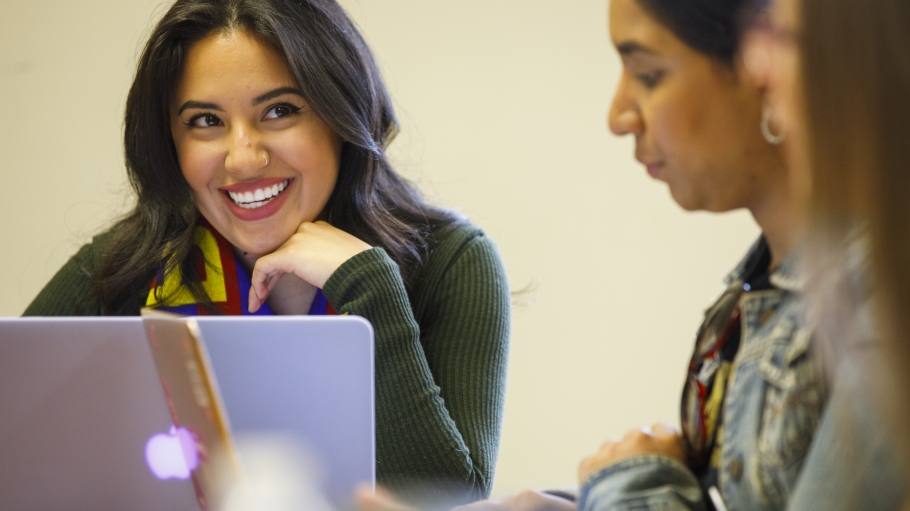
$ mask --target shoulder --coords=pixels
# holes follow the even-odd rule
[[[430,239],[429,254],[412,290],[411,296],[418,318],[422,315],[432,301],[466,298],[461,295],[471,295],[467,298],[491,294],[501,298],[508,295],[508,286],[505,269],[498,250],[491,238],[480,228],[464,219],[434,230]]]
[[[23,315],[51,316],[64,315],[72,316],[87,315],[102,315],[103,311],[96,293],[96,283],[103,261],[114,235],[110,230],[94,237],[89,243],[82,246],[60,269],[27,308]]]
[[[119,234],[123,231],[120,227],[115,225],[103,232],[92,237],[89,243],[86,244],[82,247],[95,256],[103,258],[110,250]]]
[[[116,225],[103,232],[92,237],[90,241],[82,246],[74,256],[74,260],[94,279],[100,270],[105,258],[109,253],[121,231],[120,227]]]
[[[426,260],[424,274],[427,279],[442,272],[443,273],[456,263],[472,263],[501,264],[496,244],[486,234],[483,230],[465,219],[459,219],[451,224],[433,229],[430,239],[429,254]]]
[[[75,271],[92,280],[95,280],[102,265],[105,257],[109,252],[117,233],[116,226],[104,232],[94,236],[89,242],[81,246],[66,265],[61,269],[61,272],[69,271],[71,272]]]

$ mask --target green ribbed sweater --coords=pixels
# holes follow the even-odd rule
[[[329,278],[323,291],[336,311],[362,316],[371,322],[375,331],[377,481],[395,490],[406,491],[421,487],[421,500],[461,502],[487,497],[492,484],[499,441],[504,395],[510,319],[510,298],[505,272],[494,244],[477,227],[462,223],[435,244],[423,272],[410,297],[406,291],[397,266],[381,247],[365,251],[348,260]],[[103,310],[93,291],[93,274],[100,264],[108,236],[102,234],[80,249],[53,278],[24,312],[26,316],[103,315]],[[148,291],[136,299],[136,315]]]

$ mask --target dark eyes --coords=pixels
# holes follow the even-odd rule
[[[216,116],[212,114],[199,114],[190,118],[186,125],[191,128],[200,128],[217,126],[222,124],[221,120]]]
[[[221,126],[224,124],[217,115],[209,113],[201,113],[191,117],[185,124],[189,129],[200,128],[205,128]],[[303,108],[287,103],[280,103],[270,107],[261,120],[278,119],[298,114]]]
[[[664,75],[664,71],[655,71],[648,73],[640,73],[635,76],[637,80],[649,89],[653,88],[659,84]]]
[[[273,105],[266,113],[263,119],[271,119],[284,117],[296,114],[300,112],[301,108],[287,103]]]

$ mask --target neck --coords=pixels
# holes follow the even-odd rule
[[[754,205],[748,209],[763,232],[771,253],[770,269],[776,268],[801,242],[806,234],[807,224],[804,211],[799,202],[790,191],[789,187],[784,183],[772,189]]]

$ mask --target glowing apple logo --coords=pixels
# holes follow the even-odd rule
[[[157,434],[151,437],[146,444],[145,453],[147,464],[155,476],[162,480],[173,478],[180,479],[188,479],[192,470],[197,468],[199,460],[192,432],[184,428],[177,428],[172,425],[168,434]]]

